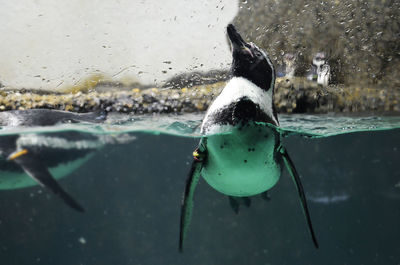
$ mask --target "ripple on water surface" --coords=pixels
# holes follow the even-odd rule
[[[45,127],[2,127],[0,130],[0,135],[18,134],[25,133],[45,133],[67,131],[71,130],[96,134],[108,134],[134,132],[139,132],[153,134],[167,134],[185,137],[200,137],[200,124],[205,114],[165,115],[155,115],[137,116],[125,114],[115,114],[111,113],[103,124],[81,123],[68,123]],[[279,115],[280,126],[279,131],[284,135],[301,135],[311,137],[325,137],[348,133],[368,131],[374,131],[395,129],[400,127],[400,116],[364,116],[360,117],[354,116],[320,115],[312,115],[292,114],[290,115]]]

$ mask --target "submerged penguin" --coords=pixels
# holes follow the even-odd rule
[[[209,108],[202,123],[201,128],[202,137],[197,149],[193,153],[194,160],[186,184],[181,209],[181,215],[179,248],[182,252],[184,239],[186,235],[191,218],[195,188],[201,176],[216,190],[229,196],[233,208],[238,207],[238,198],[242,198],[246,202],[248,197],[259,194],[264,194],[276,184],[280,177],[283,165],[286,166],[296,186],[312,239],[317,249],[318,245],[313,229],[304,191],[298,174],[285,148],[281,143],[280,135],[273,126],[280,126],[273,102],[273,97],[275,78],[275,73],[273,65],[265,52],[252,43],[246,43],[231,23],[227,28],[227,32],[232,45],[233,60],[231,70],[232,77],[223,90]]]
[[[92,135],[84,133],[71,131],[66,131],[62,132],[37,134],[35,133],[16,134],[0,136],[0,189],[12,189],[32,186],[37,183],[47,188],[57,195],[69,206],[78,211],[83,212],[83,207],[64,190],[57,182],[54,178],[60,178],[67,175],[76,169],[88,160],[94,153],[94,152],[108,143],[113,143],[117,141],[114,137],[107,135]],[[93,122],[99,122],[104,121],[105,115],[101,113],[92,113],[80,114],[50,110],[41,109],[37,110],[12,111],[0,112],[0,126],[4,128],[43,126],[50,126],[62,123]]]

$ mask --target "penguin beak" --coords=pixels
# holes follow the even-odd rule
[[[251,57],[255,57],[254,56],[252,52],[248,46],[250,46],[250,45],[246,43],[240,35],[232,24],[229,24],[227,28],[227,30],[228,36],[232,44],[232,48],[233,48],[232,52],[241,52],[248,53]]]

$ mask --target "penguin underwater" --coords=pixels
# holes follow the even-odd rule
[[[35,185],[37,183],[47,188],[62,199],[70,207],[80,212],[84,212],[83,207],[70,195],[61,187],[55,179],[67,175],[87,161],[97,149],[103,146],[109,141],[99,134],[99,136],[73,131],[39,134],[34,133],[5,135],[0,136],[0,168],[1,172],[0,179],[0,189],[8,189],[21,188]],[[63,123],[94,122],[102,122],[105,118],[105,114],[93,113],[78,114],[69,112],[41,109],[34,110],[23,110],[0,112],[0,126],[7,128],[41,126],[51,126]]]
[[[273,97],[275,81],[275,72],[273,64],[265,52],[252,43],[246,43],[238,33],[233,25],[229,24],[227,28],[227,33],[231,43],[233,59],[231,69],[231,78],[220,94],[209,107],[201,125],[201,131],[202,137],[197,148],[193,153],[193,160],[184,191],[181,208],[179,249],[182,253],[184,240],[191,220],[195,188],[201,176],[216,190],[228,196],[232,207],[237,212],[239,199],[247,201],[249,196],[260,194],[265,196],[267,191],[273,187],[279,180],[284,164],[288,170],[296,186],[302,207],[313,243],[318,249],[318,243],[312,225],[304,191],[298,174],[293,163],[281,141],[281,137],[274,127],[279,126],[278,116],[273,103]]]

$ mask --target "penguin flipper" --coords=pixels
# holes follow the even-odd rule
[[[83,207],[78,204],[69,194],[65,192],[55,179],[52,176],[45,165],[36,157],[30,153],[16,157],[13,161],[20,165],[26,173],[41,185],[51,190],[52,192],[60,197],[64,200],[64,202],[72,208],[80,212],[84,212]]]
[[[309,212],[305,195],[303,187],[298,173],[289,155],[286,150],[283,146],[281,146],[280,151],[281,154],[283,158],[285,164],[296,186],[300,199],[304,215],[305,215],[308,227],[314,244],[317,249],[319,248],[319,245],[316,238],[312,225],[311,218]]]
[[[192,163],[190,172],[187,179],[181,207],[180,229],[179,246],[179,251],[182,252],[183,250],[183,242],[186,236],[187,231],[190,224],[192,213],[194,192],[201,175],[201,170],[204,162],[195,160]]]
[[[251,206],[251,198],[249,197],[242,197],[228,196],[229,202],[230,205],[233,211],[237,214],[239,214],[240,203],[241,204],[243,203],[247,208]]]

